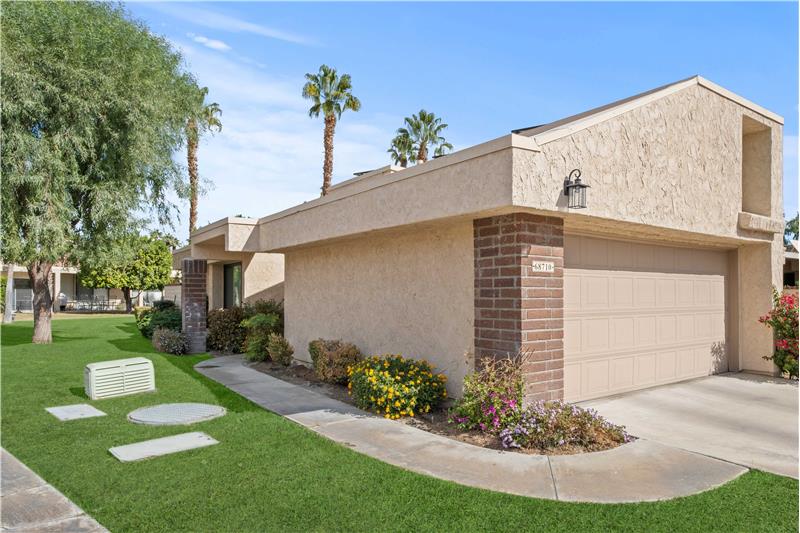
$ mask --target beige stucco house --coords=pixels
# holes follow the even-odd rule
[[[256,220],[227,218],[196,231],[183,254],[194,258],[191,283],[207,285],[212,308],[220,303],[220,264],[241,262],[243,299],[283,293],[287,336],[300,361],[308,361],[307,342],[316,338],[343,338],[369,353],[397,353],[427,359],[450,375],[450,392],[458,395],[462,378],[482,355],[529,352],[526,368],[527,398],[589,399],[725,371],[773,372],[773,365],[761,358],[771,352],[771,332],[756,320],[771,307],[771,288],[782,285],[784,255],[782,243],[782,118],[701,77],[692,77],[585,113],[513,133],[410,168],[386,167],[335,185],[329,195]],[[564,181],[578,168],[586,191],[586,208],[571,208]]]

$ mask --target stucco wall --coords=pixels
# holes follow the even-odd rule
[[[262,250],[277,250],[349,235],[410,224],[422,223],[443,218],[469,215],[484,210],[510,206],[511,195],[510,183],[511,163],[511,149],[507,148],[446,166],[444,161],[435,160],[404,170],[396,176],[389,174],[371,178],[369,183],[358,184],[359,190],[348,197],[357,185],[333,192],[324,198],[310,202],[311,206],[300,205],[290,213],[280,213],[269,217],[261,222],[260,238]]]
[[[307,344],[316,338],[341,339],[354,343],[366,354],[400,353],[406,356],[426,359],[449,376],[448,392],[459,395],[468,364],[465,355],[473,350],[473,309],[474,301],[473,278],[473,228],[470,220],[414,232],[368,237],[336,244],[288,252],[286,256],[285,305],[286,336],[295,349],[295,358],[309,363]]]
[[[588,193],[588,207],[579,214],[708,234],[734,237],[741,236],[736,221],[742,206],[742,116],[772,127],[772,218],[782,218],[781,126],[701,86],[695,85],[563,138],[541,145],[541,152],[514,150],[514,205],[566,212],[562,182],[573,168],[582,169],[584,182],[592,186]],[[768,235],[753,237],[769,239]]]
[[[272,299],[283,300],[284,260],[283,254],[275,254],[259,253],[242,260],[243,278],[243,295],[245,302]]]
[[[207,286],[208,306],[209,310],[222,308],[224,304],[224,265],[221,263],[209,263],[207,270],[207,278],[206,280]]]

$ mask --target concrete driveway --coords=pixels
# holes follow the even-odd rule
[[[798,474],[798,382],[741,373],[728,373],[581,403],[580,405],[593,408],[612,422],[625,425],[630,433],[636,436],[750,467],[797,478]]]

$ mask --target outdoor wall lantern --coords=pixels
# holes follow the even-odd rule
[[[564,183],[564,195],[568,197],[568,207],[576,209],[587,208],[586,197],[586,191],[590,186],[581,182],[581,171],[578,169],[573,169],[570,173]]]

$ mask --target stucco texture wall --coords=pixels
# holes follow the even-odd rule
[[[339,339],[354,343],[366,354],[400,353],[405,356],[426,359],[448,375],[449,394],[460,394],[463,378],[468,369],[467,354],[473,351],[474,294],[473,283],[473,233],[471,220],[416,231],[372,236],[325,246],[293,251],[286,254],[285,306],[286,336],[295,349],[295,358],[310,363],[307,344],[316,338]]]
[[[279,301],[284,299],[283,289],[284,271],[284,258],[283,254],[256,253],[251,255],[242,261],[243,277],[243,294],[245,302],[273,299]]]
[[[541,146],[542,152],[514,150],[514,205],[564,211],[563,180],[574,167],[582,170],[584,182],[590,185],[588,207],[579,214],[713,235],[738,237],[737,217],[742,207],[742,122],[745,115],[772,128],[772,218],[782,217],[781,165],[782,126],[775,123],[697,84],[621,115]]]
[[[316,205],[291,214],[271,219],[261,227],[261,250],[282,250],[286,248],[366,232],[446,218],[470,215],[483,210],[509,206],[511,197],[510,180],[512,156],[510,148],[427,172],[424,165],[420,165],[420,172],[402,180],[392,181],[393,175],[377,176],[371,184],[371,188],[361,184],[357,193],[347,196],[353,187],[333,191]],[[416,166],[403,172],[414,172]]]

